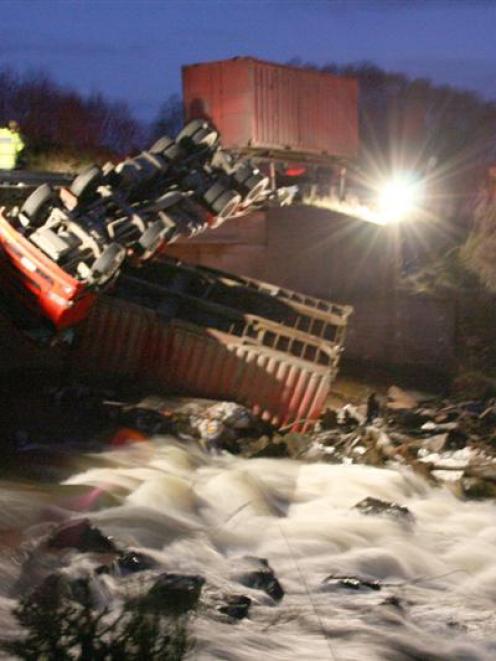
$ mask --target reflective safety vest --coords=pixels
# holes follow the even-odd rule
[[[8,128],[0,128],[0,169],[11,170],[15,168],[18,155],[24,148],[24,143],[19,133]]]

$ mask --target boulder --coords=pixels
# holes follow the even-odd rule
[[[181,615],[193,609],[197,606],[205,580],[202,576],[170,573],[163,573],[157,579],[142,602],[145,607],[168,614],[175,615]]]
[[[327,585],[332,585],[341,588],[357,591],[364,590],[364,589],[377,591],[381,590],[381,584],[376,580],[371,580],[353,576],[336,576],[332,575],[325,578],[323,582]]]
[[[247,617],[251,603],[251,599],[244,595],[239,595],[235,594],[227,597],[226,604],[218,608],[219,612],[225,614],[234,619],[240,620]]]
[[[352,509],[356,509],[365,515],[383,515],[402,522],[413,523],[415,519],[412,513],[405,507],[393,502],[384,501],[380,499],[372,497],[367,497],[356,504]]]
[[[46,543],[47,549],[58,549],[73,548],[81,552],[106,553],[117,553],[118,550],[111,538],[106,536],[87,519],[79,519],[67,522],[57,527]]]
[[[121,575],[126,575],[135,573],[156,568],[158,563],[151,557],[139,552],[129,551],[121,555],[114,563],[115,572]]]
[[[280,601],[283,597],[285,593],[273,570],[266,559],[258,558],[247,558],[248,563],[252,565],[254,569],[245,572],[238,576],[239,582],[243,585],[250,588],[263,591],[275,601]]]
[[[50,574],[31,592],[30,597],[31,602],[36,605],[48,610],[52,609],[64,599],[66,599],[77,602],[84,606],[94,605],[94,601],[91,586],[91,579],[87,577],[71,578],[66,574],[59,572],[55,572]]]
[[[35,604],[43,608],[50,608],[59,602],[61,598],[67,596],[69,591],[66,577],[60,573],[54,572],[45,577],[45,579],[34,588],[30,595],[30,600]]]
[[[139,572],[156,568],[157,564],[154,559],[142,553],[132,551],[128,551],[119,556],[111,565],[102,565],[96,569],[96,574],[113,574],[119,576],[125,576]]]
[[[470,499],[483,499],[496,497],[496,465],[491,466],[489,465],[484,467],[471,466],[464,470],[461,480],[461,488],[463,496]]]

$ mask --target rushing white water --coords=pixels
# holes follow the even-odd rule
[[[415,474],[355,465],[335,465],[274,459],[245,459],[228,455],[210,456],[165,437],[83,458],[88,469],[74,475],[58,488],[3,483],[1,492],[0,527],[3,531],[0,568],[0,623],[4,632],[12,633],[16,628],[10,612],[16,595],[34,584],[50,567],[28,571],[23,564],[27,550],[52,524],[89,507],[91,521],[123,547],[146,551],[159,561],[164,571],[202,574],[207,579],[203,599],[218,592],[245,594],[253,600],[248,618],[233,624],[210,607],[201,608],[190,624],[196,644],[190,658],[205,660],[383,660],[471,660],[496,658],[495,624],[496,578],[496,508],[492,502],[460,502],[446,489],[433,489]],[[241,558],[249,555],[268,559],[287,594],[278,604],[263,592],[246,588],[234,580]],[[417,518],[413,526],[380,516],[366,516],[350,508],[367,495],[406,505]],[[351,590],[323,580],[330,575],[350,575],[382,581],[382,590]],[[121,595],[123,579],[106,576],[106,601]],[[91,561],[80,554],[72,554],[70,571],[76,572]]]

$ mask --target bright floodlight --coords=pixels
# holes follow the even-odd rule
[[[386,183],[379,191],[377,203],[377,212],[382,221],[388,223],[400,222],[409,216],[418,206],[420,193],[418,183],[411,180],[405,177],[396,177]]]

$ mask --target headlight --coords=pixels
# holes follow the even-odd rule
[[[377,202],[377,213],[384,223],[389,223],[400,222],[409,216],[420,206],[421,200],[421,187],[419,183],[405,176],[398,176],[385,183],[378,191]]]

